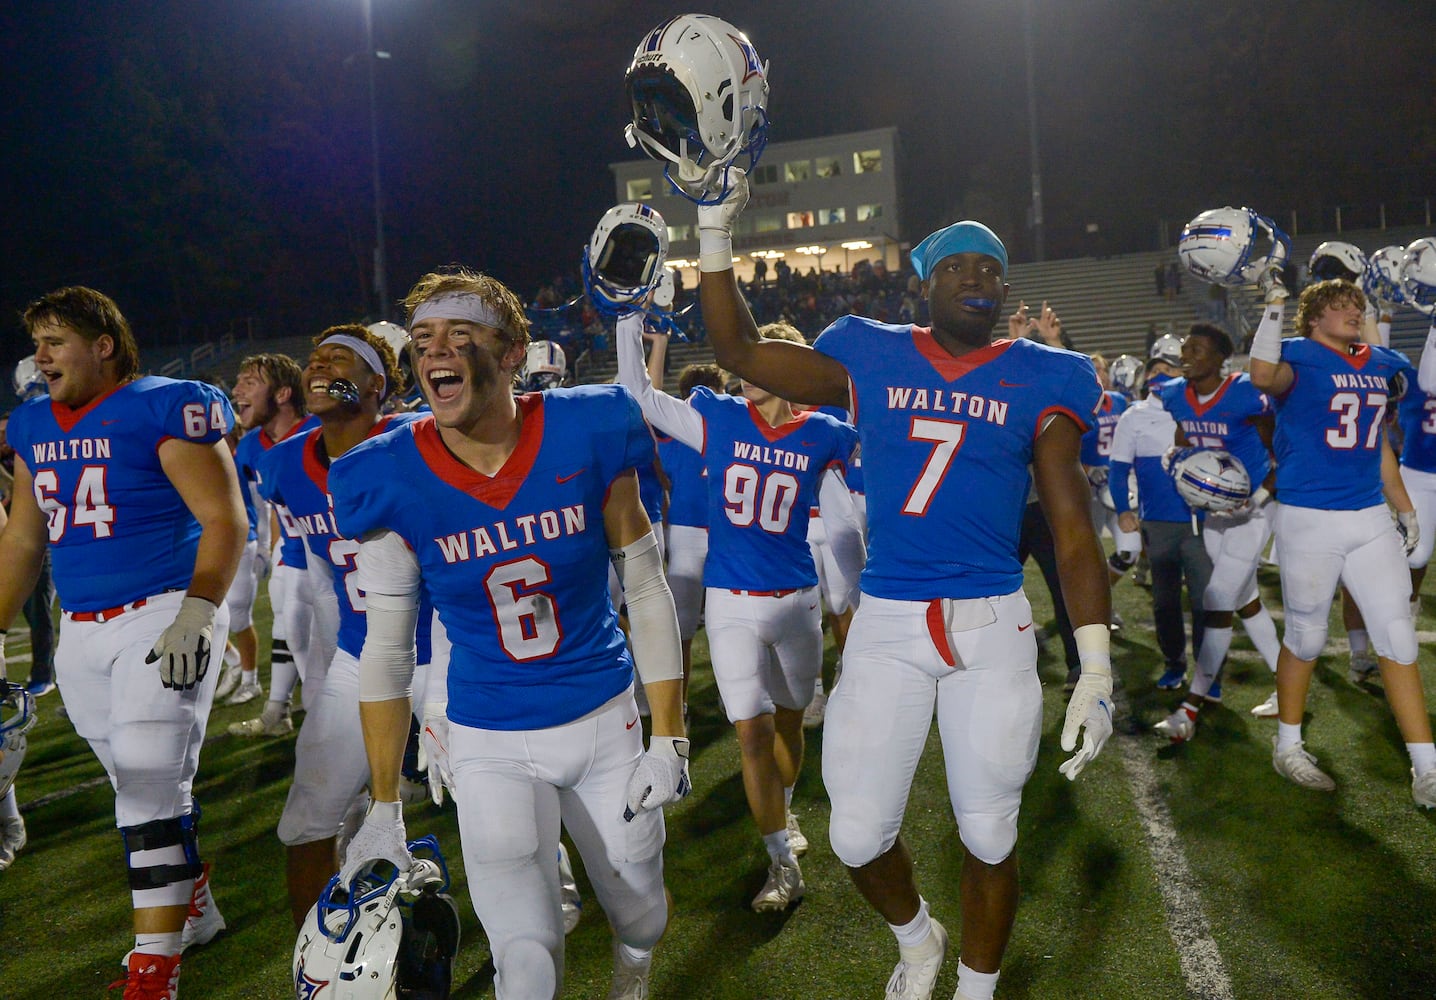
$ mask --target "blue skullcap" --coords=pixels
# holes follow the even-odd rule
[[[932,233],[913,249],[910,256],[915,271],[920,279],[926,280],[934,265],[947,256],[958,253],[971,252],[986,254],[998,260],[1001,265],[1004,278],[1008,269],[1008,255],[1003,243],[988,227],[977,221],[964,220]]]

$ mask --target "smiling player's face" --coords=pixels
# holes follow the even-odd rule
[[[471,427],[491,408],[497,394],[511,394],[512,374],[524,355],[518,343],[507,341],[497,329],[470,321],[432,318],[417,323],[410,331],[416,377],[439,425],[459,429]]]

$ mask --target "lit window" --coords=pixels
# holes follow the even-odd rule
[[[811,228],[814,224],[814,213],[810,212],[791,212],[786,214],[787,229]]]
[[[751,181],[756,184],[767,184],[776,183],[778,179],[777,166],[773,164],[759,166],[754,168],[750,175]]]
[[[856,216],[857,221],[864,221],[881,218],[883,214],[882,205],[880,204],[857,205]]]
[[[836,157],[820,157],[815,160],[815,168],[816,176],[821,179],[836,177],[841,175],[840,160]]]
[[[784,181],[789,182],[803,182],[811,180],[811,163],[807,160],[786,162],[784,166]]]
[[[882,168],[882,150],[867,150],[857,152],[853,154],[855,172],[861,174],[865,173],[880,172]]]
[[[830,208],[818,210],[818,225],[824,225],[846,223],[846,207]]]
[[[653,196],[651,179],[643,178],[627,181],[627,201],[644,201],[651,200]]]
[[[692,238],[691,229],[691,225],[685,224],[681,225],[671,225],[667,226],[669,242],[677,242],[687,240]]]
[[[753,220],[755,233],[760,233],[780,231],[783,227],[781,217],[775,214],[769,214],[755,216]]]

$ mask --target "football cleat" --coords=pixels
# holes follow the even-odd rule
[[[33,681],[25,685],[25,689],[33,698],[37,699],[54,692],[57,689],[54,680],[42,680],[40,681]]]
[[[1379,672],[1379,665],[1376,659],[1368,649],[1359,653],[1353,652],[1350,657],[1349,666],[1349,678],[1353,684],[1362,684],[1374,680]]]
[[[1278,698],[1277,693],[1274,689],[1266,700],[1250,710],[1252,715],[1261,718],[1270,718],[1278,715]]]
[[[798,863],[787,864],[779,860],[774,860],[770,865],[767,878],[763,887],[750,903],[755,912],[781,912],[802,899],[806,889]]]
[[[1205,698],[1209,703],[1221,704],[1223,696],[1220,676],[1212,681],[1211,685]]]
[[[652,952],[648,953],[641,961],[634,963],[627,961],[616,937],[613,943],[613,976],[607,1000],[649,1000],[649,977],[651,972]]]
[[[927,940],[917,946],[910,948],[900,946],[900,958],[886,986],[884,1000],[929,1000],[946,953],[948,935],[945,929],[937,920],[933,919],[931,932]]]
[[[227,926],[211,892],[210,880],[211,864],[205,861],[201,875],[195,881],[188,915],[182,932],[181,947],[182,952],[193,946],[201,946],[207,944]]]
[[[1156,682],[1157,688],[1163,690],[1175,690],[1180,688],[1185,684],[1186,674],[1184,666],[1180,668],[1172,667],[1167,669]]]
[[[268,701],[258,717],[229,724],[228,733],[233,736],[248,738],[285,736],[293,731],[293,724],[288,703]]]
[[[228,698],[234,694],[240,684],[242,671],[237,651],[232,646],[226,645],[220,676],[215,690],[214,703],[219,704],[224,704]]]
[[[568,853],[564,845],[560,843],[558,851],[558,861],[560,888],[560,900],[562,920],[565,935],[572,933],[579,923],[582,915],[582,901]]]
[[[28,840],[26,827],[22,817],[17,815],[0,821],[0,871],[6,870],[13,862],[18,852],[26,846]]]
[[[246,682],[241,680],[238,686],[230,696],[224,700],[224,704],[230,706],[244,704],[263,695],[263,689],[256,678],[252,681]]]
[[[809,848],[809,843],[808,839],[800,828],[796,817],[789,809],[786,814],[786,827],[789,837],[790,849],[795,857],[801,857],[806,854]]]
[[[109,990],[124,988],[122,1000],[177,1000],[181,960],[181,955],[162,956],[132,952],[128,957],[126,977],[111,984]]]
[[[1196,730],[1196,716],[1183,707],[1179,707],[1171,715],[1154,725],[1153,731],[1169,738],[1172,743],[1177,744],[1186,742],[1194,738]]]
[[[1335,782],[1331,777],[1320,770],[1316,763],[1316,758],[1304,749],[1304,745],[1299,743],[1283,751],[1277,750],[1277,737],[1273,736],[1273,762],[1275,770],[1281,775],[1301,787],[1324,791],[1335,791]]]
[[[1420,776],[1416,776],[1413,768],[1412,795],[1413,799],[1417,806],[1424,809],[1436,808],[1436,770],[1428,771]]]
[[[812,729],[821,727],[824,721],[828,697],[827,693],[817,692],[804,710],[802,725],[804,729]]]

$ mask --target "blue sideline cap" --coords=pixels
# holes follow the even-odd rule
[[[949,255],[966,252],[986,254],[998,260],[1005,278],[1008,268],[1008,258],[1006,249],[994,232],[980,222],[964,220],[932,233],[912,250],[910,256],[915,271],[920,280],[926,280],[933,265]]]

